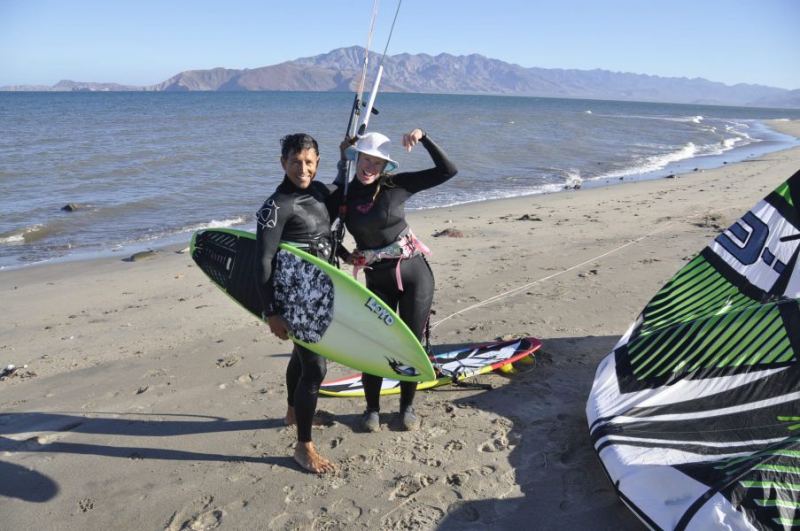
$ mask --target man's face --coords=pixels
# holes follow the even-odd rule
[[[303,189],[308,188],[315,177],[317,171],[319,160],[319,156],[314,149],[303,149],[302,151],[290,153],[286,158],[281,157],[281,164],[287,176],[292,183],[299,188]]]

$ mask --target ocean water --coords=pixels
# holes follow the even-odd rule
[[[322,159],[317,179],[332,180],[352,100],[348,93],[223,92],[215,93],[0,93],[0,270],[44,262],[132,251],[187,240],[195,229],[212,226],[254,226],[254,213],[281,180],[279,139],[288,132],[310,132],[320,143]],[[795,139],[768,129],[762,119],[800,119],[800,111],[602,101],[482,96],[380,94],[376,105],[381,113],[371,118],[370,129],[387,134],[396,144],[392,153],[402,170],[423,169],[431,164],[423,147],[406,154],[400,147],[401,134],[420,126],[444,148],[459,168],[458,176],[446,184],[413,197],[408,208],[433,208],[490,199],[562,191],[566,186],[617,183],[716,166],[796,145]],[[67,202],[83,206],[76,212],[60,211]]]

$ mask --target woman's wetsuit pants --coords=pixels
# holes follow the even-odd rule
[[[375,263],[366,272],[366,286],[391,308],[396,310],[401,318],[418,339],[422,339],[433,301],[434,279],[430,266],[421,254],[401,262],[400,268],[403,290],[398,289],[396,274],[397,260],[387,260]],[[383,378],[363,373],[362,378],[368,410],[379,411],[380,390]],[[401,382],[400,412],[412,404],[417,384],[416,382]]]

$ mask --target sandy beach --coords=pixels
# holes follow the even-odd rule
[[[512,336],[536,336],[544,342],[535,364],[520,366],[516,374],[480,377],[493,391],[447,387],[417,394],[416,406],[422,422],[418,432],[401,432],[396,426],[397,396],[382,399],[382,432],[367,435],[357,428],[363,400],[321,398],[314,438],[319,450],[340,466],[337,474],[320,477],[302,471],[291,458],[296,432],[283,424],[286,402],[284,372],[291,348],[212,285],[186,254],[169,247],[144,260],[107,259],[46,265],[0,272],[0,292],[6,317],[0,324],[0,364],[28,365],[0,383],[0,529],[467,529],[639,529],[641,525],[617,498],[589,442],[584,407],[597,365],[659,287],[724,228],[800,168],[800,147],[717,168],[656,180],[413,212],[408,216],[415,233],[434,251],[430,261],[436,277],[432,340],[435,345],[456,345]],[[770,126],[800,138],[800,122],[777,121]],[[328,377],[354,372],[329,363]],[[432,236],[448,228],[462,232],[462,237]]]

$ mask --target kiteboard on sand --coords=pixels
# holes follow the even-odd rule
[[[530,337],[519,339],[467,346],[434,354],[431,359],[438,374],[435,379],[418,383],[417,390],[429,389],[453,383],[457,383],[471,377],[512,366],[515,362],[532,357],[541,346],[541,341]],[[320,394],[335,397],[354,397],[365,396],[360,373],[346,377],[323,382],[320,388]],[[380,395],[391,395],[400,393],[399,380],[384,378]]]
[[[274,277],[276,307],[289,325],[293,341],[325,357],[359,371],[403,381],[428,381],[436,378],[433,368],[423,347],[401,319],[375,295],[348,275],[324,261],[287,244],[281,244],[277,254]],[[215,284],[251,313],[260,318],[262,310],[257,290],[256,264],[257,258],[256,234],[234,229],[206,229],[193,234],[190,248],[193,259]]]

